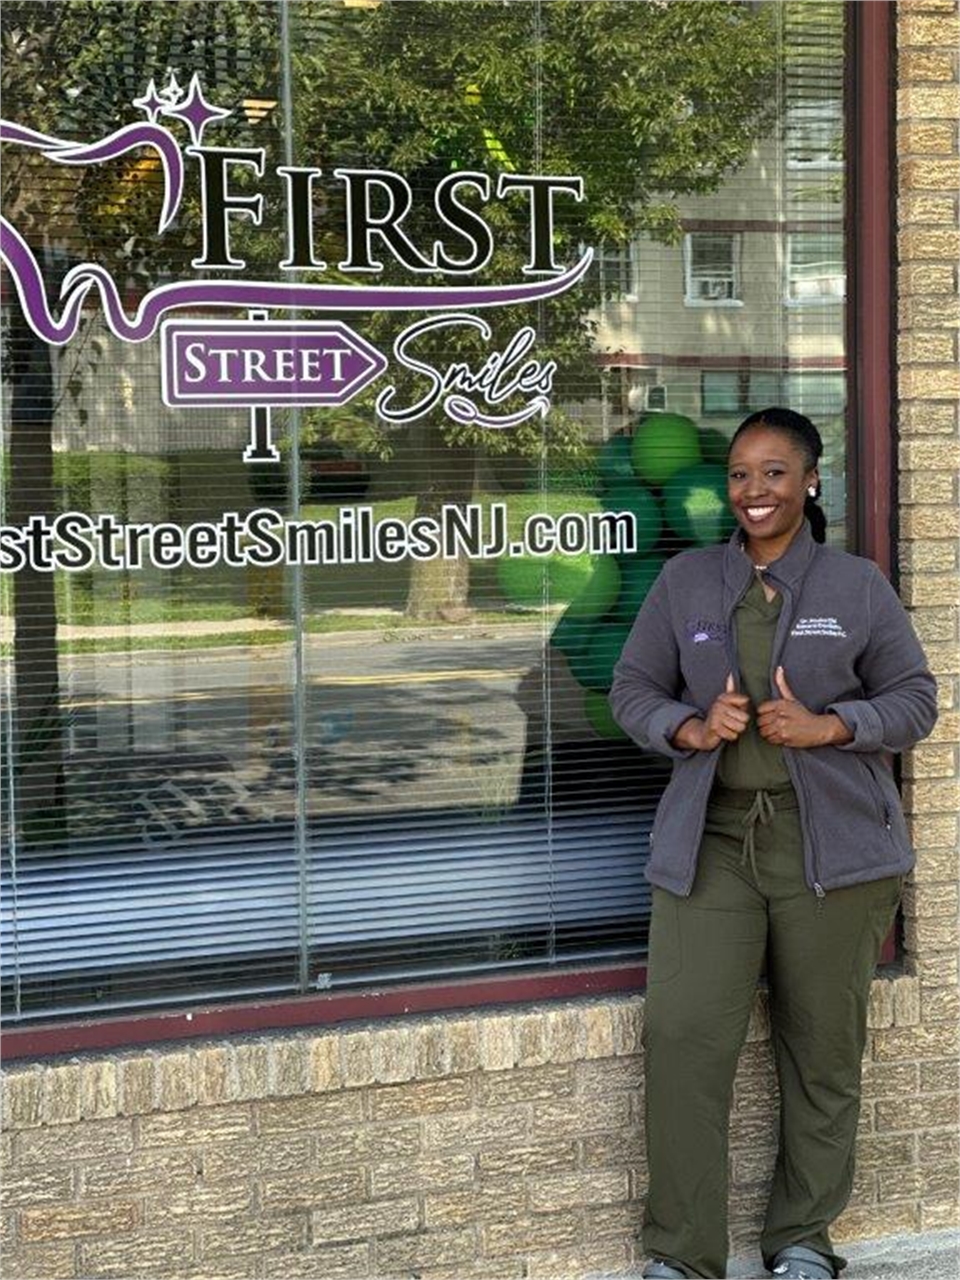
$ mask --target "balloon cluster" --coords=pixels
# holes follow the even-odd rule
[[[641,417],[632,436],[616,436],[601,447],[598,459],[604,509],[633,513],[637,535],[636,551],[627,555],[593,557],[582,589],[573,596],[551,635],[551,645],[563,653],[572,674],[583,690],[584,712],[595,733],[606,738],[625,737],[610,714],[607,697],[615,665],[639,609],[669,555],[684,546],[715,544],[730,535],[735,523],[727,502],[726,459],[728,441],[719,430],[701,429],[687,416],[662,412]],[[501,585],[510,595],[509,570]]]

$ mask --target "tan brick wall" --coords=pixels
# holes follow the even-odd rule
[[[897,344],[899,419],[901,592],[938,677],[941,718],[931,738],[904,759],[904,798],[918,854],[918,865],[905,894],[905,966],[915,985],[909,997],[915,1022],[875,1033],[871,1069],[904,1072],[902,1086],[887,1100],[877,1097],[873,1119],[878,1135],[893,1134],[916,1145],[916,1158],[900,1181],[896,1198],[906,1205],[915,1204],[921,1228],[958,1223],[958,1064],[954,1045],[960,1012],[958,982],[958,865],[960,793],[960,627],[960,494],[960,435],[958,431],[960,294],[957,281],[960,177],[958,55],[960,28],[956,0],[912,0],[898,4],[898,323]]]
[[[11,1069],[4,1079],[5,1280],[109,1277],[172,1280],[411,1277],[432,1280],[569,1277],[636,1266],[641,1197],[646,1182],[642,1138],[639,1041],[644,1001],[624,998],[391,1022],[324,1032],[193,1045]],[[860,1170],[853,1202],[838,1235],[919,1227],[924,1209],[942,1218],[956,1159],[948,1017],[917,1040],[924,988],[917,976],[875,982],[870,1008],[871,1052],[866,1071]],[[755,1249],[757,1221],[775,1150],[775,1096],[765,1004],[759,998],[736,1080],[731,1131],[732,1225],[735,1248]]]
[[[326,1033],[234,1041],[13,1069],[4,1080],[4,1280],[106,1277],[175,1280],[278,1280],[392,1277],[450,1280],[568,1277],[635,1266],[644,1177],[639,1046],[642,998],[567,1002],[528,1010],[413,1019]],[[900,556],[902,593],[938,676],[942,713],[933,736],[904,760],[905,799],[919,861],[905,894],[905,973],[873,984],[855,1194],[837,1229],[837,1239],[954,1225],[958,1216],[958,823],[960,731],[958,335],[958,16],[956,0],[902,0],[898,5],[898,379]],[[764,1006],[760,998],[736,1082],[731,1134],[731,1217],[734,1249],[753,1251],[774,1151],[775,1095]]]

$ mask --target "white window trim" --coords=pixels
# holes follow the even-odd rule
[[[683,246],[684,281],[684,306],[691,308],[738,308],[744,305],[741,294],[741,264],[742,232],[707,232],[689,232],[684,235]],[[692,246],[693,236],[699,234],[728,235],[732,243],[734,297],[713,299],[694,296],[693,291],[692,262]]]

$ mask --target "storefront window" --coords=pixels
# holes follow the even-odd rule
[[[727,536],[722,457],[743,413],[781,399],[815,416],[830,445],[823,473],[833,540],[845,543],[844,308],[788,307],[811,282],[835,281],[844,261],[841,93],[845,7],[840,3],[497,3],[186,0],[176,5],[63,0],[4,5],[5,38],[20,42],[4,91],[4,379],[2,539],[4,1001],[12,1022],[609,961],[643,956],[649,899],[642,868],[666,763],[623,738],[606,707],[612,668],[636,611],[667,555]],[[670,475],[645,462],[642,435],[661,433]]]

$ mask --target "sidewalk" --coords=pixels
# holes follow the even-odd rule
[[[960,1230],[943,1230],[934,1232],[894,1235],[871,1240],[836,1244],[837,1251],[849,1261],[842,1280],[900,1280],[905,1277],[915,1277],[919,1280],[956,1280],[960,1272]],[[730,1277],[742,1278],[762,1276],[767,1274],[754,1264],[733,1261],[728,1273]]]
[[[837,1245],[838,1252],[848,1260],[848,1265],[842,1274],[844,1280],[901,1280],[914,1277],[918,1280],[956,1280],[960,1272],[960,1230],[952,1229],[925,1233],[892,1235],[877,1239]],[[767,1275],[757,1260],[732,1259],[728,1272],[729,1280],[756,1280]],[[639,1280],[642,1268],[617,1274],[616,1280]],[[593,1273],[585,1280],[614,1280],[605,1274]]]

